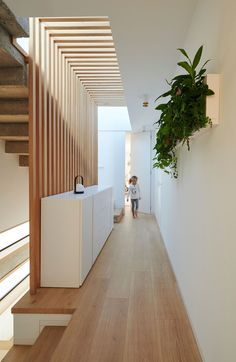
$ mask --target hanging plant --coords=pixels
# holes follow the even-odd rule
[[[159,104],[155,109],[161,112],[159,120],[156,123],[158,126],[156,137],[156,144],[154,148],[156,152],[154,160],[154,167],[159,168],[176,178],[178,177],[177,166],[176,147],[179,143],[187,145],[188,150],[190,150],[190,138],[195,132],[212,124],[211,119],[206,116],[206,97],[215,94],[208,86],[205,81],[206,70],[205,67],[209,60],[208,59],[198,71],[196,69],[200,62],[203,49],[202,45],[198,50],[192,62],[185,49],[178,49],[184,56],[188,60],[179,62],[178,66],[184,69],[187,73],[178,75],[169,82],[170,90],[159,96],[156,101],[162,98],[169,97],[168,103]]]

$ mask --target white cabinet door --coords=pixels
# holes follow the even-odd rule
[[[69,200],[63,201],[46,198],[42,200],[41,249],[41,287],[78,287],[80,284],[80,279],[78,267],[79,259],[78,224],[75,223],[75,219],[78,213],[75,213],[74,205],[73,201]]]
[[[99,194],[94,195],[93,202],[93,262],[95,261],[102,248],[108,237],[112,229],[113,225],[112,198],[112,188],[100,192]]]
[[[93,214],[92,210],[93,204],[92,199],[91,197],[84,200],[83,204],[82,217],[82,221],[80,224],[78,221],[78,227],[83,229],[82,230],[80,250],[80,286],[83,283],[92,266],[93,262],[93,234],[92,230],[93,226]]]

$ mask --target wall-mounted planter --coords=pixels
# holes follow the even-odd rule
[[[220,115],[219,110],[219,106],[220,80],[220,75],[218,74],[208,74],[206,77],[206,83],[208,84],[209,88],[213,90],[214,91],[214,95],[207,97],[206,102],[206,114],[212,121],[212,125],[218,125],[219,123],[219,117]]]
[[[178,62],[178,65],[184,73],[176,75],[169,83],[169,90],[158,97],[155,101],[168,97],[167,102],[158,104],[155,109],[161,113],[157,122],[156,144],[154,148],[156,151],[154,167],[159,168],[170,174],[176,179],[178,176],[177,163],[178,157],[175,152],[177,146],[185,144],[190,151],[190,140],[207,131],[219,123],[219,75],[215,74],[206,75],[206,70],[205,66],[208,60],[200,68],[200,63],[203,49],[202,45],[197,51],[192,61],[184,48],[178,49],[184,57],[184,61]]]
[[[212,123],[212,127],[208,126],[205,128],[200,129],[199,131],[195,132],[191,138],[192,139],[205,133],[211,129],[219,124],[220,110],[219,111],[220,97],[220,75],[218,74],[208,74],[206,77],[206,82],[208,85],[210,89],[214,91],[214,95],[208,96],[207,95],[206,102],[206,115],[211,119]]]

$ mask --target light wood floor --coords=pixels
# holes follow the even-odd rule
[[[47,306],[52,313],[54,308],[65,313],[73,313],[72,319],[65,331],[50,361],[55,362],[180,362],[202,362],[178,289],[157,225],[153,216],[143,215],[133,221],[128,211],[121,223],[116,224],[112,233],[82,288],[78,290],[72,289],[40,289],[37,296],[33,297],[28,295],[16,305],[15,311],[22,312],[36,310],[44,311]]]

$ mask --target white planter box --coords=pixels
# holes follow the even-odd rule
[[[212,120],[212,124],[214,125],[218,125],[219,124],[220,110],[219,112],[220,96],[220,75],[218,74],[208,74],[206,77],[206,82],[211,90],[213,90],[215,94],[206,98],[206,115]]]

